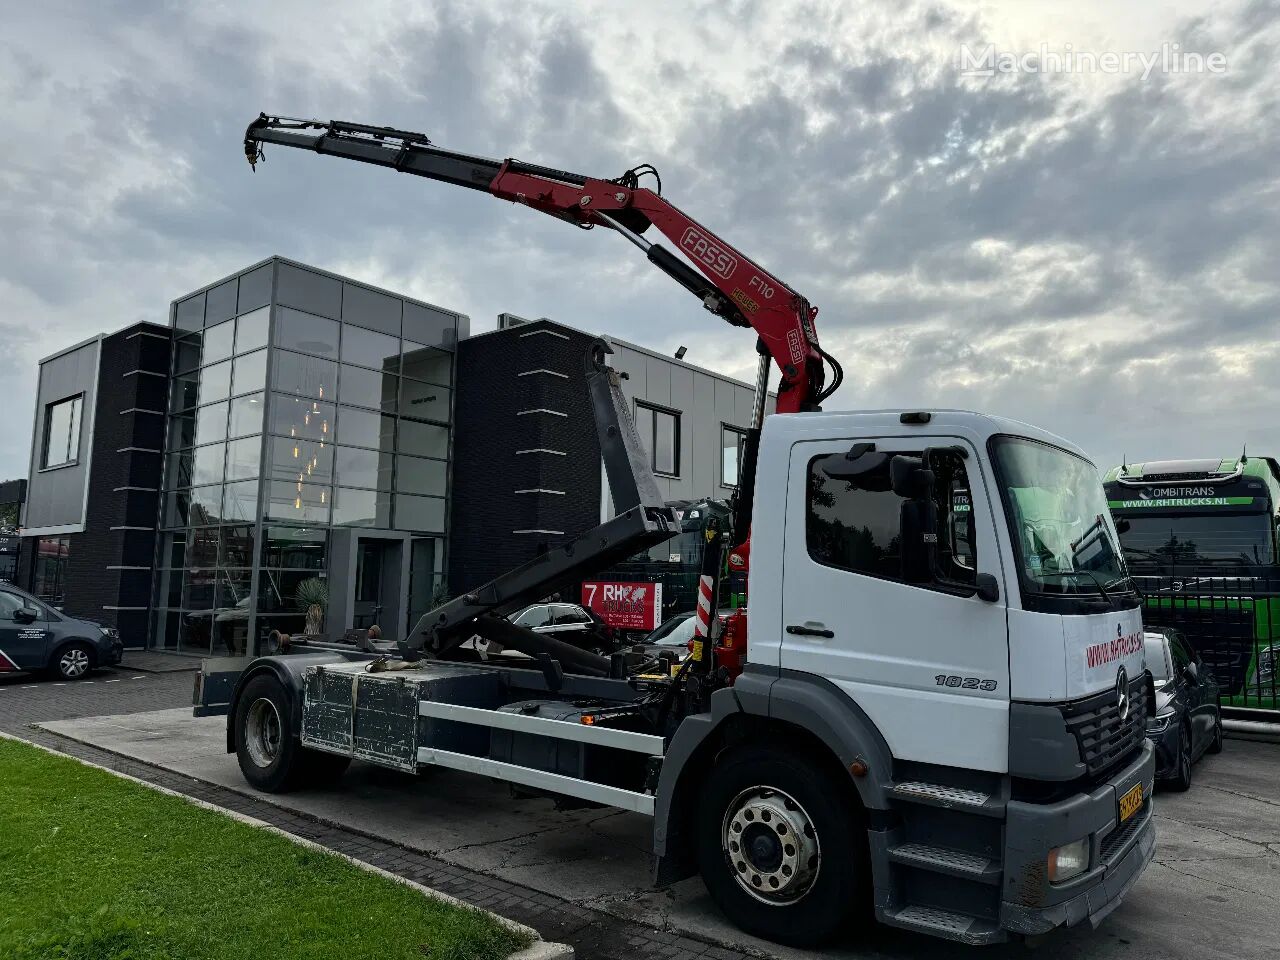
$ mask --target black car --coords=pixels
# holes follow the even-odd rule
[[[1217,753],[1222,750],[1223,738],[1222,720],[1219,707],[1219,685],[1199,656],[1177,631],[1145,632],[1145,649],[1147,665],[1156,683],[1156,710],[1148,720],[1146,734],[1155,746],[1157,755],[1157,779],[1172,790],[1183,791],[1189,788],[1193,763],[1205,753]]]
[[[58,678],[69,681],[80,680],[95,668],[119,663],[122,657],[122,644],[118,633],[114,628],[60,613],[25,591],[6,583],[0,585],[0,673],[20,671],[46,671]]]

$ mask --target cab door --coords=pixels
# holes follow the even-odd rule
[[[792,446],[788,477],[780,662],[783,669],[825,677],[849,695],[871,717],[897,758],[998,772],[1008,770],[1008,634],[1004,585],[995,536],[993,500],[978,464],[978,450],[956,437],[913,437],[852,440],[806,441]],[[893,459],[922,457],[926,447],[951,450],[943,474],[905,495],[893,489]],[[855,479],[832,478],[830,457],[847,459],[871,444],[868,472]],[[998,600],[982,600],[975,593],[978,573],[993,574],[1000,587]]]
[[[21,595],[0,589],[0,672],[42,670],[47,664],[49,634],[43,611]]]

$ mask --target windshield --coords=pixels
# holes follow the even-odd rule
[[[1169,679],[1171,674],[1168,656],[1165,645],[1165,638],[1159,634],[1146,633],[1144,639],[1144,651],[1147,668],[1156,682]]]
[[[693,636],[695,621],[691,613],[670,619],[661,625],[645,638],[645,643],[665,645],[685,645]]]
[[[1120,535],[1129,565],[1135,569],[1169,569],[1202,565],[1242,566],[1274,563],[1270,516],[1266,514],[1228,514],[1200,516],[1174,515],[1159,516],[1124,514],[1129,527]]]
[[[1024,592],[1046,595],[1095,594],[1126,587],[1129,575],[1119,550],[1097,468],[1084,459],[1047,444],[1013,437],[998,437],[993,440],[994,455],[1011,534],[1019,554],[1020,572]]]

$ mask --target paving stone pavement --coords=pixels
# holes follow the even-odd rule
[[[260,800],[64,738],[31,726],[44,721],[168,709],[189,704],[193,680],[190,673],[141,674],[105,669],[78,683],[57,683],[37,678],[7,677],[0,681],[0,730],[194,798],[256,818],[289,832],[533,927],[547,940],[571,944],[581,960],[634,960],[638,958],[740,960],[748,954],[620,919],[554,896],[447,863],[360,832],[283,809]]]
[[[779,947],[730,949],[708,932],[725,923],[708,904],[704,914],[686,914],[683,936],[663,919],[647,922],[604,912],[619,905],[570,901],[571,867],[559,860],[542,864],[558,881],[539,890],[490,874],[482,863],[462,865],[398,843],[400,836],[378,836],[349,827],[347,818],[291,809],[189,775],[125,756],[108,742],[98,747],[30,726],[34,723],[91,717],[71,726],[99,726],[126,712],[170,712],[189,703],[192,675],[101,671],[88,682],[67,685],[10,677],[0,678],[0,729],[250,816],[528,924],[549,940],[570,943],[584,960],[648,960],[652,958],[735,960],[751,955],[803,960],[803,952]],[[1042,942],[1034,952],[1038,960],[1258,960],[1275,956],[1275,916],[1280,897],[1280,749],[1274,745],[1231,740],[1222,756],[1208,757],[1195,767],[1195,785],[1190,792],[1157,794],[1157,858],[1121,906],[1097,931],[1084,926]],[[831,960],[899,960],[928,957],[981,956],[986,960],[1020,960],[1030,955],[1020,942],[975,951],[927,938],[875,926],[855,931],[846,942],[816,956]]]

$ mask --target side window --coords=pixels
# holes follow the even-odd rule
[[[14,594],[2,591],[0,591],[0,621],[13,621],[15,612],[26,605],[25,599]]]
[[[842,450],[833,457],[816,457],[809,462],[806,536],[809,555],[818,563],[870,576],[912,584],[965,586],[974,583],[976,571],[976,542],[970,488],[963,459],[950,451],[934,452],[929,470],[923,469],[923,453],[864,453],[858,460],[867,458],[868,468],[849,475],[847,458]],[[897,460],[898,482],[893,477]]]
[[[519,625],[528,628],[533,628],[547,625],[548,619],[548,615],[549,607],[545,605],[541,605],[527,608],[514,622]]]
[[[1174,637],[1170,639],[1170,646],[1174,665],[1176,670],[1180,671],[1186,668],[1195,658],[1183,640],[1179,637]]]

